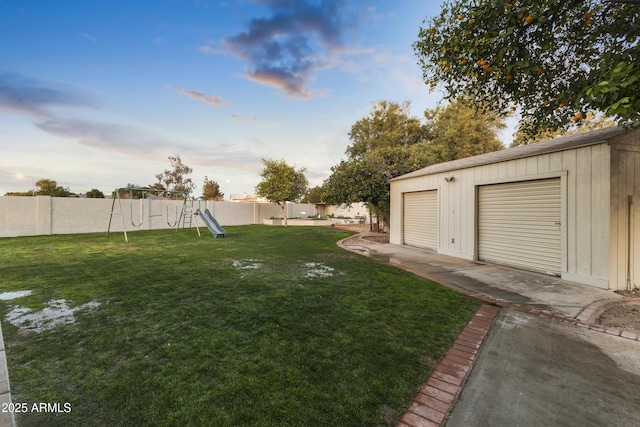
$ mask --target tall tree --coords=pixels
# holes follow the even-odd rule
[[[269,202],[277,204],[280,208],[284,220],[284,224],[287,225],[287,218],[285,210],[286,201],[296,201],[304,195],[307,189],[308,181],[305,175],[306,169],[302,168],[297,170],[292,166],[289,165],[283,160],[262,159],[262,160],[264,167],[259,176],[263,179],[255,188],[258,195],[266,198]]]
[[[210,180],[205,175],[203,187],[202,196],[205,200],[217,200],[215,201],[223,200],[225,194],[221,192],[219,184],[216,181]]]
[[[425,166],[428,162],[427,156],[426,129],[417,117],[412,117],[409,112],[410,102],[401,104],[385,101],[374,104],[369,116],[359,120],[352,126],[349,136],[352,143],[346,150],[347,158],[332,168],[332,174],[323,184],[327,203],[350,203],[363,202],[367,204],[371,212],[377,213],[384,225],[388,223],[389,213],[389,179]]]
[[[390,206],[390,187],[389,180],[393,178],[428,165],[428,148],[426,142],[421,142],[408,147],[387,147],[379,148],[349,160],[344,160],[332,168],[332,173],[323,185],[326,202],[332,204],[348,204],[362,202],[366,204],[371,212],[378,216],[383,225],[389,224]]]
[[[503,119],[497,114],[490,112],[483,113],[466,106],[457,100],[444,107],[438,107],[434,109],[425,111],[426,125],[429,136],[429,151],[428,156],[430,163],[439,163],[472,156],[499,150],[504,148],[499,138],[499,131],[506,127]]]
[[[542,131],[566,128],[583,120],[589,110],[604,112],[621,125],[637,126],[640,114],[640,0],[454,0],[443,4],[440,15],[425,20],[413,47],[419,58],[426,84],[433,88],[440,86],[450,98],[464,97],[480,109],[497,111],[503,114],[518,106],[522,115],[521,130],[531,137]]]
[[[171,191],[182,191],[190,194],[195,188],[195,185],[189,176],[193,171],[193,169],[187,165],[183,163],[179,155],[168,156],[171,165],[171,169],[165,169],[162,173],[155,175],[160,185],[166,190]]]
[[[346,150],[346,153],[352,160],[378,148],[391,147],[408,147],[422,141],[424,137],[424,130],[419,119],[410,115],[411,101],[400,103],[383,100],[372,104],[372,109],[368,117],[363,118],[354,123],[349,133],[349,137],[352,143]]]

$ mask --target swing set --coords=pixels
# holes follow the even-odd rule
[[[128,242],[127,228],[122,203],[123,198],[129,200],[130,220],[131,226],[137,229],[141,228],[145,221],[144,208],[145,200],[148,200],[149,211],[147,217],[150,220],[156,217],[163,218],[162,202],[182,200],[182,207],[180,213],[178,213],[178,204],[174,204],[175,210],[174,216],[175,220],[171,223],[170,216],[170,206],[166,202],[166,224],[171,228],[175,228],[177,233],[181,225],[184,228],[191,228],[194,215],[193,207],[194,199],[190,197],[187,192],[181,191],[174,191],[143,188],[128,188],[117,188],[113,195],[113,199],[107,234],[108,237],[111,230],[113,217],[118,215],[121,217],[125,241]],[[152,201],[160,201],[161,208],[159,213],[152,213],[151,205]],[[134,217],[134,199],[139,199],[139,222]],[[199,228],[197,233],[200,235]]]

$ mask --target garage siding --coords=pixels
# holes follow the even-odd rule
[[[407,193],[403,193],[403,243],[406,245],[435,250],[437,249],[438,223],[438,213],[437,190]]]
[[[561,271],[561,182],[559,178],[550,179],[488,185],[478,187],[478,260],[513,266],[559,276]]]

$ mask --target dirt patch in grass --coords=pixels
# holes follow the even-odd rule
[[[373,233],[362,236],[364,239],[370,241],[378,243],[389,243],[389,236],[388,234],[380,233]]]

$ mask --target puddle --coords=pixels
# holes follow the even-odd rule
[[[250,259],[249,260],[239,261],[233,261],[233,266],[238,269],[243,270],[252,270],[259,269],[260,267],[260,260]]]
[[[6,301],[15,299],[31,295],[33,291],[29,290],[24,290],[26,291],[17,291],[0,293],[0,300]]]
[[[67,301],[63,299],[49,301],[47,307],[40,311],[35,311],[29,308],[19,306],[14,308],[6,314],[6,320],[13,325],[21,329],[38,333],[52,329],[57,326],[75,323],[75,313],[82,310],[94,309],[101,304],[94,301],[72,308],[68,306]]]
[[[308,269],[305,275],[307,277],[329,277],[333,276],[334,268],[325,265],[321,263],[308,262],[303,265]]]
[[[248,272],[260,269],[261,265],[261,261],[256,259],[250,259],[246,260],[239,261],[235,260],[232,263],[233,267],[241,271],[242,271],[241,277],[244,277],[246,272]]]

